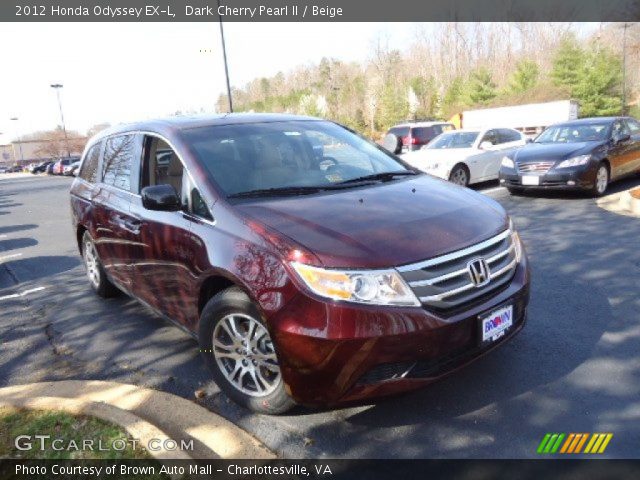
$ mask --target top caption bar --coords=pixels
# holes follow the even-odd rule
[[[640,0],[392,0],[297,0],[222,0],[220,8],[215,0],[12,0],[1,0],[0,5],[0,22],[70,22],[212,22],[221,19],[228,22],[441,22],[449,21],[472,22],[486,21],[491,22],[623,22],[640,21]]]

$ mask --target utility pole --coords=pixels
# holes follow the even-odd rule
[[[626,47],[627,29],[629,25],[626,21],[623,25],[623,36],[622,59],[622,116],[626,115],[626,108],[627,102],[626,98],[627,94],[626,79]]]
[[[233,107],[232,100],[230,83],[226,51],[226,47],[223,26],[222,15],[219,15],[219,23],[222,46],[224,64],[226,80],[227,92],[229,108],[229,112],[233,114]],[[218,13],[220,10],[220,0],[217,0],[218,8]]]
[[[71,157],[67,133],[64,118],[59,91],[64,86],[61,84],[51,84],[50,86],[55,89],[60,113],[65,142],[67,153],[67,157]]]
[[[18,143],[19,145],[20,159],[22,163],[24,160],[22,147],[21,136],[18,136]],[[12,121],[16,121],[16,122],[20,119],[17,117],[13,117],[9,119]]]

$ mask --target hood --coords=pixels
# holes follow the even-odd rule
[[[579,155],[592,153],[595,149],[607,143],[602,141],[596,142],[590,142],[564,143],[530,143],[519,149],[514,154],[513,159],[517,162],[522,162],[540,160],[564,160]]]
[[[282,233],[315,254],[325,266],[353,268],[385,268],[420,261],[466,247],[500,233],[508,226],[505,211],[497,202],[481,194],[426,175],[420,175],[412,178],[341,191],[240,203],[234,205],[241,213]]]

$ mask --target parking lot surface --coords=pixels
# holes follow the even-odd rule
[[[603,457],[640,458],[640,219],[611,213],[598,207],[593,199],[569,194],[548,194],[511,197],[505,190],[491,185],[481,186],[512,215],[528,251],[532,269],[532,288],[528,324],[514,340],[459,372],[421,391],[354,408],[321,411],[299,408],[289,415],[276,417],[258,416],[238,407],[219,392],[199,357],[197,342],[125,295],[105,301],[92,294],[82,266],[71,227],[68,194],[71,178],[38,176],[0,178],[0,386],[38,381],[68,379],[105,379],[157,388],[195,400],[197,389],[206,392],[199,402],[241,426],[283,457],[414,458],[534,458],[540,441],[546,432],[610,432],[614,435]],[[611,186],[615,192],[639,184],[636,179]]]

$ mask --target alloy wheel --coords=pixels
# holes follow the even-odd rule
[[[462,168],[457,168],[453,173],[451,177],[452,184],[453,183],[459,185],[466,186],[467,184],[467,176],[466,171]]]
[[[281,379],[281,374],[274,348],[268,332],[264,325],[249,315],[238,313],[224,316],[215,326],[212,337],[212,348],[214,357],[220,370],[231,385],[244,394],[255,397],[262,397],[271,394],[278,386]]]
[[[606,166],[601,165],[597,171],[596,182],[596,189],[598,194],[603,194],[606,190],[608,183],[608,172]]]
[[[84,259],[88,278],[94,287],[98,288],[100,284],[100,280],[99,263],[95,247],[91,241],[87,240],[85,243],[84,254]]]

